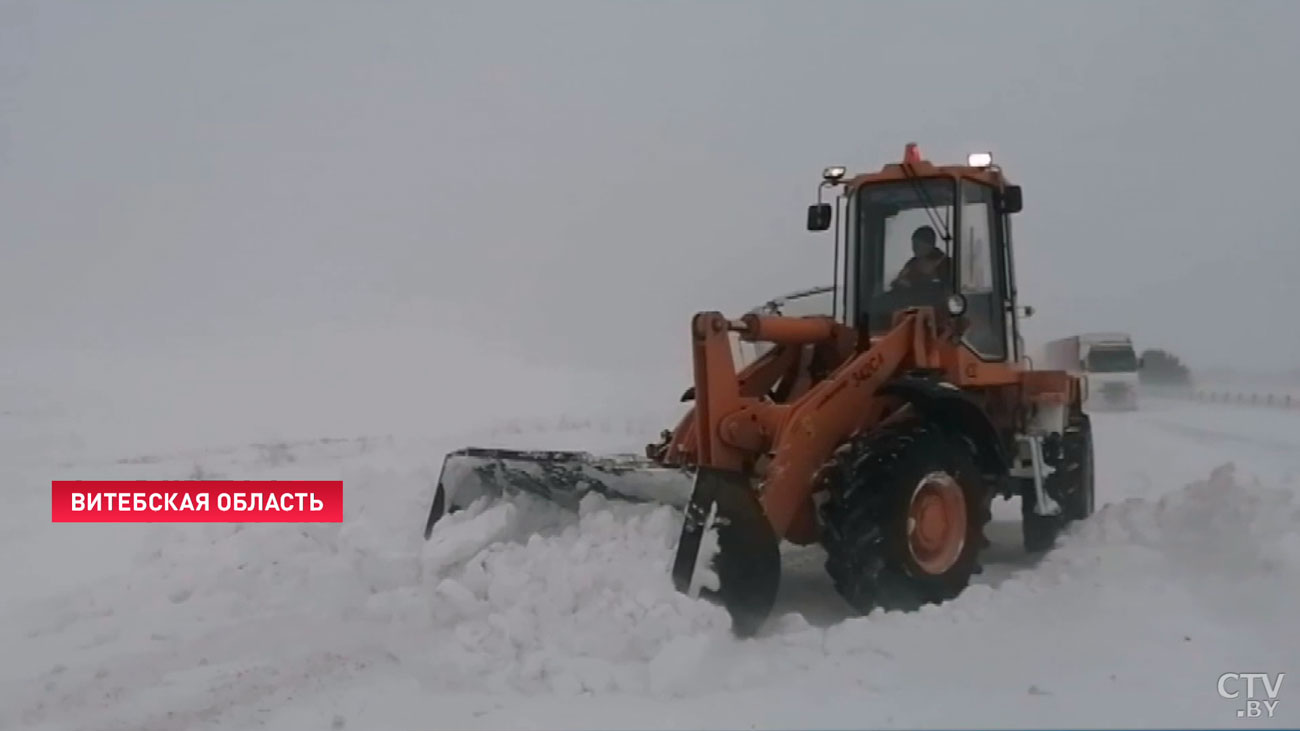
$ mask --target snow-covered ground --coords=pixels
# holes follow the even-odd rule
[[[680,523],[671,509],[588,501],[578,516],[529,502],[490,506],[449,517],[426,543],[420,535],[442,455],[467,444],[639,451],[675,413],[642,413],[502,422],[497,428],[439,438],[330,434],[318,438],[119,452],[86,450],[85,421],[49,410],[7,414],[4,436],[6,509],[1,517],[0,729],[275,729],[1058,727],[1125,726],[1300,726],[1300,632],[1294,631],[1300,585],[1300,414],[1147,399],[1139,413],[1096,415],[1099,512],[1036,565],[1020,551],[1016,503],[999,503],[980,582],[950,604],[914,613],[851,618],[824,578],[817,549],[788,550],[779,610],[762,637],[732,640],[723,610],[673,592],[667,566]],[[188,476],[344,479],[346,520],[340,525],[122,525],[50,524],[49,479]],[[1275,719],[1246,721],[1215,690],[1223,672],[1288,672]]]

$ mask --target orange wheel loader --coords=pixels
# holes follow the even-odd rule
[[[781,571],[780,542],[823,545],[827,570],[837,591],[858,611],[912,608],[949,599],[962,592],[977,569],[993,498],[1021,498],[1024,546],[1032,552],[1049,550],[1064,526],[1094,511],[1093,444],[1079,379],[1065,371],[1035,370],[1022,353],[1019,320],[1033,311],[1017,304],[1010,218],[1022,209],[1021,187],[1010,184],[988,154],[972,154],[965,165],[934,165],[911,143],[900,161],[851,177],[843,167],[826,168],[807,221],[809,231],[835,230],[835,290],[830,316],[789,317],[751,313],[734,320],[714,311],[696,314],[689,325],[695,383],[681,398],[693,404],[678,424],[641,456],[469,449],[448,455],[426,526],[427,538],[442,515],[481,498],[523,491],[572,506],[587,493],[673,504],[685,512],[671,577],[677,590],[725,605],[739,637],[758,633],[776,601]],[[765,345],[761,355],[737,371],[732,347],[736,340]],[[827,189],[838,189],[834,206],[822,199]]]

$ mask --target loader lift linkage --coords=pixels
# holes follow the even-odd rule
[[[819,190],[835,186],[848,210],[836,239],[836,308],[829,316],[789,317],[751,313],[734,320],[714,311],[695,314],[690,328],[694,386],[682,398],[693,403],[677,425],[641,456],[466,449],[447,456],[426,527],[427,538],[442,515],[486,496],[525,491],[571,507],[588,492],[684,507],[683,525],[671,571],[676,589],[726,606],[738,636],[755,635],[775,604],[781,574],[780,542],[823,545],[835,589],[857,610],[904,609],[952,598],[963,591],[976,571],[993,497],[1021,498],[1024,544],[1031,551],[1047,550],[1067,523],[1085,518],[1093,511],[1093,447],[1089,416],[1083,412],[1079,379],[1063,371],[1033,370],[1022,356],[1011,240],[1011,216],[1021,210],[1021,193],[986,156],[972,156],[967,165],[933,166],[909,143],[902,161],[847,179],[844,168],[828,168],[807,219],[810,231],[828,230],[835,216]],[[893,275],[909,258],[947,262],[902,285]],[[737,371],[731,339],[771,346]],[[925,249],[925,227],[942,248]]]

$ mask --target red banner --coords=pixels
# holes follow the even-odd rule
[[[135,481],[52,481],[52,521],[57,522],[242,522],[301,523],[343,522],[342,481],[160,481],[139,480]]]

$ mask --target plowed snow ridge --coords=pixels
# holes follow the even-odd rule
[[[233,476],[320,476],[320,465],[337,465],[348,488],[344,526],[130,526],[116,532],[141,548],[113,577],[6,609],[5,657],[19,659],[1,676],[0,727],[83,728],[273,727],[277,728],[790,726],[1193,724],[1222,726],[1236,721],[1213,687],[1220,672],[1292,671],[1300,678],[1300,636],[1291,631],[1300,597],[1300,500],[1284,476],[1264,485],[1226,464],[1185,488],[1106,504],[1036,566],[1014,564],[947,604],[914,613],[851,618],[835,609],[814,548],[789,553],[781,610],[760,638],[742,643],[731,639],[724,611],[674,592],[667,571],[680,523],[674,510],[588,499],[577,516],[534,501],[479,505],[444,520],[427,543],[419,535],[435,465],[449,446],[336,442],[285,447],[292,459],[267,463],[265,450],[210,456],[207,469]],[[566,432],[519,436],[552,446],[630,445],[633,426],[610,433],[571,424]],[[1300,698],[1284,691],[1277,724],[1297,724]],[[161,474],[191,467],[189,456],[149,464]],[[1145,429],[1152,450],[1172,437],[1153,420]],[[1121,455],[1107,455],[1129,466],[1144,463],[1142,444]],[[408,470],[368,467],[407,460]],[[1099,430],[1121,424],[1118,417],[1099,419]]]

